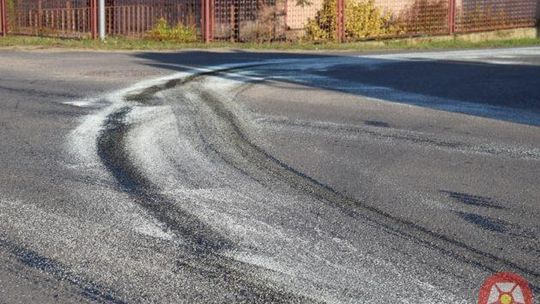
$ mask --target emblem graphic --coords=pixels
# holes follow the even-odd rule
[[[533,297],[532,292],[527,281],[518,275],[513,273],[502,272],[504,273],[498,273],[488,278],[481,287],[479,295],[478,304],[533,304]]]

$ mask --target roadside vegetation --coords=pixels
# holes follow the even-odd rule
[[[353,2],[345,8],[345,31],[348,39],[356,40],[371,37],[382,37],[395,34],[398,30],[392,24],[392,15],[384,12],[376,6],[374,0],[368,0],[364,2]],[[315,18],[308,21],[305,30],[305,38],[310,41],[325,41],[336,40],[336,31],[337,27],[336,20],[336,5],[337,0],[324,0],[322,9],[319,10]]]
[[[336,43],[336,0],[324,0],[323,5],[314,18],[309,19],[302,33],[289,37],[283,18],[284,0],[276,0],[275,5],[260,4],[256,21],[242,22],[235,26],[228,24],[215,28],[215,34],[223,40],[209,44],[201,43],[194,15],[184,24],[172,24],[163,18],[159,19],[154,26],[139,38],[109,37],[104,41],[92,40],[87,38],[75,39],[54,38],[55,32],[39,29],[38,36],[16,36],[0,37],[0,47],[36,49],[43,48],[59,48],[105,50],[151,50],[206,49],[218,48],[233,49],[275,50],[369,51],[415,49],[451,49],[493,47],[506,47],[540,45],[540,38],[509,38],[508,34],[494,32],[493,40],[474,42],[460,35],[454,36],[437,36],[447,34],[446,17],[448,9],[446,0],[415,0],[399,11],[391,13],[377,5],[376,0],[362,0],[348,1],[345,10],[345,23],[346,43]],[[464,24],[480,29],[483,24],[489,24],[497,28],[503,28],[511,26],[503,20],[508,20],[503,12],[485,4],[463,14]],[[296,0],[296,6],[312,6],[311,0]],[[8,10],[14,15],[13,0],[8,0]],[[418,38],[395,38],[413,36]]]
[[[151,30],[146,33],[145,38],[151,40],[162,41],[170,41],[180,43],[192,43],[198,40],[197,30],[196,26],[184,25],[180,23],[174,26],[169,25],[168,21],[164,18],[160,18]]]
[[[389,40],[338,43],[330,41],[318,43],[303,41],[305,42],[243,43],[217,42],[206,44],[198,42],[183,43],[172,40],[161,41],[148,39],[109,38],[103,42],[89,39],[69,39],[26,36],[9,36],[0,38],[0,47],[15,49],[47,49],[54,48],[71,49],[94,50],[168,50],[191,49],[240,49],[263,50],[304,50],[337,51],[350,51],[361,52],[391,50],[455,49],[492,47],[511,47],[540,45],[540,38],[528,38],[473,42],[456,38],[452,39],[432,38],[397,39]]]
[[[356,0],[347,2],[345,9],[345,35],[347,40],[354,41],[369,38],[377,38],[443,34],[448,33],[448,0],[416,0],[401,10],[390,11],[378,5],[375,0]],[[486,3],[477,6],[472,10],[464,10],[461,25],[464,30],[508,28],[512,28],[511,19],[503,9],[493,4]],[[309,20],[304,29],[305,34],[302,38],[309,41],[336,41],[337,19],[337,0],[324,0],[322,7],[314,18]]]

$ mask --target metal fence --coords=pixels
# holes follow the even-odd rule
[[[540,1],[530,0],[514,0],[510,1],[504,0],[497,0],[493,1],[485,0],[461,0],[457,13],[455,27],[455,32],[471,32],[510,28],[533,26],[535,25],[536,13],[539,7]]]
[[[207,41],[217,40],[236,41],[266,41],[304,39],[319,40],[354,40],[393,37],[451,34],[535,26],[540,0],[105,0],[105,32],[111,36],[142,37],[162,19],[172,25],[181,24],[195,28],[200,39]],[[98,23],[98,0],[0,0],[0,33],[70,37],[96,37]]]
[[[285,1],[276,2],[275,0],[266,1],[248,0],[215,0],[214,21],[214,34],[213,39],[218,40],[245,41],[285,39],[285,34],[286,30],[285,25]]]
[[[95,21],[91,18],[96,15],[92,13],[92,9],[96,6],[91,6],[92,0],[73,0],[69,1],[61,0],[37,0],[29,1],[3,0],[6,10],[9,33],[32,35],[54,35],[68,37],[78,37],[91,34],[93,25],[95,28]]]
[[[192,0],[108,0],[106,3],[105,16],[106,14],[106,34],[114,36],[142,36],[154,27],[158,20],[162,19],[173,25],[178,23],[191,26],[197,26],[200,13],[200,1]]]

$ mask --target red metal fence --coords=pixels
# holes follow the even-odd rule
[[[7,3],[8,27],[10,33],[32,35],[54,35],[66,37],[80,37],[92,35],[92,29],[95,29],[95,20],[93,12],[95,8],[95,0],[33,0],[29,1],[9,0],[3,0]]]
[[[116,0],[114,1],[110,0],[106,2],[106,34],[114,36],[142,36],[154,27],[158,20],[163,19],[173,26],[180,23],[186,25],[195,26],[199,23],[200,15],[200,1],[194,0]]]
[[[252,41],[269,41],[302,38],[316,40],[334,39],[339,41],[394,37],[450,34],[534,26],[540,0],[105,0],[105,31],[110,36],[142,37],[162,19],[172,25],[181,24],[194,28],[201,40]],[[97,32],[97,0],[0,0],[0,33],[73,37],[95,37]]]
[[[214,21],[214,39],[219,40],[244,41],[266,41],[286,38],[286,1],[266,0],[215,0]]]
[[[514,0],[510,1],[506,0],[460,0],[458,4],[456,20],[456,32],[470,32],[522,27],[535,26],[536,12],[540,6],[540,1],[534,0]]]

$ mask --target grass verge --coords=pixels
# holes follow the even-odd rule
[[[86,39],[70,39],[24,36],[9,36],[0,38],[0,47],[4,48],[25,49],[46,49],[53,48],[95,50],[139,50],[144,51],[155,50],[206,49],[219,49],[274,50],[305,50],[338,51],[356,51],[354,52],[385,50],[396,50],[451,49],[483,48],[492,47],[511,47],[540,45],[540,38],[523,38],[473,42],[457,38],[451,39],[425,38],[354,42],[348,43],[329,43],[290,42],[262,43],[242,43],[216,42],[208,44],[200,43],[188,43],[164,42],[141,39],[109,38],[104,42]]]

